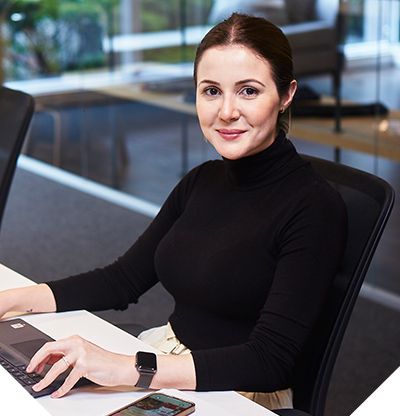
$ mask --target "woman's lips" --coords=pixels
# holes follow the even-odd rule
[[[245,133],[245,130],[233,129],[217,129],[218,132],[223,139],[228,140],[234,140],[240,136]]]

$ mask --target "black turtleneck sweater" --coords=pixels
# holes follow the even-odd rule
[[[196,369],[197,390],[232,390],[268,392],[290,387],[293,369],[323,303],[341,257],[346,237],[346,213],[344,204],[340,197],[296,152],[290,141],[281,133],[270,147],[259,154],[238,160],[223,160],[206,162],[186,175],[169,196],[159,213],[143,234],[123,256],[110,266],[66,279],[48,283],[54,293],[59,311],[75,309],[124,309],[159,281],[173,295],[176,305],[169,321],[179,340],[192,350]]]

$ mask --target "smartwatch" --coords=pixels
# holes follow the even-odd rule
[[[153,378],[157,370],[157,363],[156,354],[148,352],[139,351],[136,355],[136,367],[140,375],[137,383],[135,387],[148,389],[150,385]]]

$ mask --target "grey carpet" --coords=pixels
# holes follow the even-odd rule
[[[0,262],[38,282],[55,279],[108,264],[127,249],[150,222],[149,218],[27,172],[21,169],[17,169],[3,221],[0,237]],[[400,318],[399,313],[364,299],[359,299],[357,303],[335,367],[328,398],[326,416],[349,416],[400,364]],[[135,305],[123,312],[111,311],[103,312],[99,315],[115,323],[136,322],[148,327],[164,323],[173,309],[172,299],[158,284]]]

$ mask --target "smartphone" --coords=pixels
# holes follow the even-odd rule
[[[191,414],[195,411],[195,404],[189,401],[184,400],[168,395],[161,393],[152,393],[114,412],[107,415],[108,416],[183,416]]]

